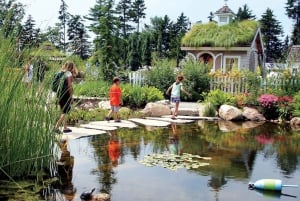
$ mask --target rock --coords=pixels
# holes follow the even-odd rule
[[[156,103],[166,105],[170,105],[170,101],[168,100],[161,100],[159,101],[154,102]]]
[[[242,128],[241,125],[238,124],[230,121],[219,120],[221,121],[218,121],[218,125],[220,130],[224,132],[230,132],[238,130]]]
[[[162,104],[158,103],[148,103],[145,108],[144,107],[143,113],[145,113],[145,115],[152,117],[158,117],[166,115],[170,115],[171,114],[171,110],[169,106],[167,105]]]
[[[300,126],[300,117],[296,117],[292,118],[290,122],[291,126]]]
[[[245,119],[252,121],[266,121],[265,117],[260,113],[257,109],[248,107],[244,107],[243,110],[242,116],[243,115]]]
[[[228,121],[241,120],[243,119],[242,111],[239,109],[233,106],[229,105],[222,105],[219,110],[219,114],[220,118],[221,118]]]
[[[101,193],[93,195],[91,201],[109,201],[110,199],[110,195],[105,193]]]
[[[196,108],[181,108],[179,107],[178,111],[178,115],[185,116],[199,116],[199,110]],[[172,113],[173,113],[175,109],[173,108],[171,109]]]
[[[91,101],[87,101],[83,103],[82,103],[78,106],[80,109],[87,110],[91,110],[97,107],[97,103]]]
[[[110,102],[111,101],[100,101],[98,104],[99,108],[101,109],[105,109],[110,110],[111,109]]]

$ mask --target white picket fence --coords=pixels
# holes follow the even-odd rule
[[[249,92],[250,87],[251,87],[249,83],[248,82],[247,77],[239,77],[219,76],[215,76],[217,77],[212,77],[210,81],[210,90],[214,90],[218,89],[225,92],[233,94],[244,93]],[[261,90],[265,92],[269,89],[283,89],[288,86],[299,86],[300,82],[300,80],[296,78],[291,78],[289,79],[281,77],[265,77],[267,78],[258,77],[258,83],[251,88],[256,87],[257,87],[257,90]]]
[[[132,72],[129,72],[128,76],[129,80],[129,82],[133,85],[143,86],[145,83],[145,73],[142,71],[136,71]]]

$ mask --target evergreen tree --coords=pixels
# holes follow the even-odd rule
[[[215,22],[214,19],[215,16],[213,12],[211,11],[208,17],[210,23],[211,22]]]
[[[119,16],[120,24],[121,34],[123,38],[128,38],[129,32],[130,32],[134,29],[133,28],[129,23],[132,17],[131,4],[131,0],[121,0],[118,4],[116,8],[117,13]]]
[[[94,41],[95,47],[95,56],[96,60],[99,60],[103,73],[105,80],[111,80],[114,74],[116,63],[114,62],[119,60],[118,56],[116,53],[118,44],[116,44],[119,33],[117,28],[118,23],[113,6],[114,0],[97,0],[95,5],[91,10],[90,8],[90,13],[87,19],[91,19],[92,23],[91,31],[95,32],[96,38]]]
[[[287,35],[284,40],[282,50],[282,56],[283,54],[282,58],[283,62],[285,61],[288,55],[290,46],[290,39],[288,35]]]
[[[61,43],[60,30],[60,26],[57,22],[54,27],[49,26],[46,31],[42,34],[43,41],[46,42],[51,42],[55,47],[59,49],[60,43]]]
[[[70,19],[68,23],[68,28],[67,32],[69,43],[69,47],[72,53],[79,56],[83,59],[85,59],[89,57],[91,51],[90,48],[90,42],[88,41],[89,35],[88,37],[87,31],[84,25],[83,20],[80,15],[76,15],[74,16],[70,16]]]
[[[146,16],[145,12],[146,8],[144,0],[134,0],[132,6],[132,10],[133,22],[137,24],[137,32],[139,32],[139,30],[141,19],[146,17]]]
[[[300,0],[287,0],[286,6],[287,16],[293,20],[295,21],[295,22],[291,38],[292,44],[297,45],[299,45],[300,43]]]
[[[151,41],[151,37],[150,33],[146,32],[143,32],[141,36],[142,36],[141,49],[142,56],[141,57],[141,63],[142,65],[151,66],[151,60],[152,62],[151,56],[152,50]]]
[[[66,4],[64,0],[61,0],[61,4],[60,6],[58,19],[60,20],[60,29],[62,30],[61,33],[61,48],[62,48],[65,53],[66,51],[67,44],[66,37],[67,25],[70,15],[67,10],[68,9],[68,5]]]
[[[242,6],[244,7],[239,7],[238,11],[236,15],[236,19],[237,21],[250,20],[254,20],[256,18],[255,15],[253,15],[251,10],[250,9],[246,3],[245,5]]]
[[[20,46],[23,50],[24,47],[32,48],[30,47],[35,47],[38,43],[38,30],[35,29],[35,20],[31,17],[33,16],[29,15],[22,29],[22,30],[20,38]]]
[[[282,37],[283,31],[282,27],[280,23],[275,17],[272,10],[268,8],[264,14],[262,16],[260,20],[261,27],[261,31],[263,36],[266,52],[266,61],[269,62],[273,62],[277,60],[281,59],[282,53],[282,42],[280,38]]]
[[[129,50],[129,55],[128,53],[129,59],[129,65],[132,71],[138,70],[141,65],[140,48],[140,36],[137,32],[132,34],[131,33],[129,40],[129,45],[130,43]]]
[[[21,22],[23,19],[25,14],[24,7],[21,3],[17,3],[17,1],[15,0],[9,0],[8,2],[4,1],[0,1],[0,30],[4,37],[6,38],[10,36],[14,37],[18,37],[21,31],[22,25],[21,26]]]

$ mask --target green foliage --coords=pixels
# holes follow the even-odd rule
[[[287,16],[292,19],[295,23],[293,29],[291,38],[292,44],[296,45],[300,44],[300,0],[287,0],[286,7]]]
[[[283,44],[281,40],[281,38],[283,34],[283,29],[280,23],[275,17],[272,10],[268,8],[262,16],[260,20],[261,30],[263,36],[265,48],[267,49],[265,50],[266,56],[266,62],[273,62],[279,60],[282,56],[282,52]]]
[[[294,99],[292,105],[293,110],[292,111],[294,112],[292,112],[294,116],[299,117],[300,117],[300,90],[299,92],[295,94]]]
[[[166,60],[162,60],[153,65],[150,71],[147,71],[146,78],[146,84],[150,86],[154,86],[163,92],[167,90],[170,85],[174,82],[175,82],[175,76],[176,78],[175,71],[175,67],[176,63],[172,61]]]
[[[49,168],[55,153],[54,145],[55,141],[55,134],[51,131],[57,114],[54,108],[50,105],[46,105],[48,92],[47,88],[40,88],[34,84],[29,88],[25,87],[22,81],[24,74],[22,69],[10,67],[20,66],[17,59],[18,55],[15,51],[13,39],[5,39],[1,38],[0,49],[0,90],[2,94],[0,98],[0,131],[1,135],[0,142],[0,177],[21,177],[31,175],[37,175],[45,168]],[[48,106],[46,111],[45,106]]]
[[[208,103],[206,105],[205,103],[203,114],[203,116],[208,117],[215,117],[216,115],[216,108],[212,105],[214,104]]]
[[[208,66],[196,61],[190,60],[188,60],[183,66],[182,71],[183,76],[184,74],[184,86],[185,90],[189,92],[191,95],[190,99],[194,101],[202,100],[200,99],[202,98],[201,94],[208,91],[210,86],[210,80],[208,72]]]
[[[204,102],[207,103],[211,103],[214,107],[218,109],[222,104],[226,104],[233,105],[235,101],[233,96],[230,94],[217,89],[218,90],[213,90],[208,93],[205,93],[205,92],[202,94],[204,98]]]
[[[258,25],[259,24],[255,21],[246,20],[241,22],[235,22],[224,26],[220,26],[215,23],[202,24],[198,24],[194,25],[190,31],[183,37],[182,41],[182,45],[186,47],[199,47],[203,46],[218,47],[231,47],[235,46],[248,44],[253,38],[256,32]]]
[[[236,15],[236,20],[240,21],[247,20],[253,20],[255,19],[255,15],[253,15],[251,10],[249,8],[247,4],[244,4],[243,7],[239,7],[238,11]]]
[[[108,93],[110,84],[106,82],[102,81],[85,81],[85,82],[73,85],[74,91],[74,95],[79,96],[98,97],[108,97]]]
[[[124,105],[130,107],[134,108],[138,107],[139,108],[144,106],[149,102],[151,102],[161,100],[163,99],[163,93],[159,90],[157,88],[153,87],[143,86],[145,87],[137,86],[133,86],[129,84],[126,84],[121,86],[122,90],[122,97]]]

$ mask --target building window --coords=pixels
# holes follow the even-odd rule
[[[227,23],[228,19],[228,17],[220,17],[219,19],[220,23]]]
[[[228,56],[226,57],[225,55],[224,60],[224,71],[225,73],[228,72],[232,71],[234,68],[239,69],[240,65],[240,57],[236,56]]]

